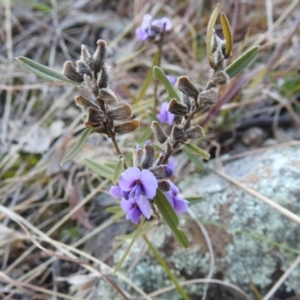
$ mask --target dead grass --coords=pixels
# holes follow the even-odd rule
[[[141,51],[143,44],[135,39],[134,32],[145,12],[155,15],[167,15],[174,23],[174,31],[165,41],[162,68],[173,76],[186,75],[200,86],[205,84],[209,74],[205,53],[205,26],[216,1],[126,1],[89,1],[81,0],[59,1],[7,1],[1,2],[0,59],[0,121],[0,177],[0,221],[0,255],[1,259],[0,292],[1,299],[94,299],[98,280],[105,280],[115,291],[116,299],[134,299],[122,286],[125,282],[143,299],[153,299],[164,291],[154,291],[148,296],[121,272],[114,275],[112,271],[113,251],[111,247],[103,260],[93,256],[99,244],[88,243],[106,229],[123,222],[125,232],[111,234],[106,240],[111,242],[115,235],[125,234],[133,229],[117,214],[111,215],[104,209],[117,203],[105,195],[109,183],[88,170],[81,162],[81,156],[103,160],[111,159],[112,147],[107,139],[91,136],[89,142],[74,160],[61,167],[59,162],[76,141],[77,135],[83,128],[79,111],[73,100],[79,90],[59,83],[45,82],[22,69],[13,58],[17,56],[26,56],[60,71],[65,60],[76,60],[82,43],[92,50],[99,37],[105,39],[109,46],[109,63],[111,67],[111,86],[118,96],[132,103],[132,95],[136,96],[150,66],[155,47],[147,46]],[[237,132],[236,124],[246,124],[262,113],[275,112],[269,119],[272,127],[271,137],[276,139],[277,129],[283,119],[282,109],[290,127],[299,125],[299,62],[299,33],[300,11],[299,1],[278,0],[228,1],[219,1],[233,26],[234,42],[233,61],[248,45],[261,44],[261,50],[256,62],[243,74],[230,82],[220,94],[219,105],[214,107],[198,121],[207,126],[207,140],[202,144],[214,154],[214,149],[235,151],[236,140],[224,139],[224,131]],[[141,106],[153,97],[152,87],[147,92],[142,103],[138,103],[133,109],[141,112],[140,119],[146,118],[150,110]],[[136,141],[127,136],[119,141],[124,152],[130,152]],[[211,271],[207,279],[200,278],[182,284],[213,282]],[[285,277],[275,285],[265,299],[270,299]],[[183,172],[190,172],[185,163]],[[209,236],[205,237],[210,249]],[[136,140],[144,140],[139,135]]]

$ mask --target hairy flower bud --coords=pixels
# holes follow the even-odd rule
[[[75,97],[75,99],[76,105],[82,107],[87,110],[90,107],[92,107],[96,109],[99,109],[99,106],[96,104],[85,98],[81,96],[79,96]]]
[[[165,143],[168,138],[167,134],[165,132],[158,122],[157,121],[153,121],[151,127],[152,130],[154,134],[157,139],[161,144]]]
[[[177,85],[178,88],[181,92],[189,97],[194,98],[192,99],[197,99],[199,92],[199,91],[195,85],[185,76],[182,76],[178,78]]]
[[[122,134],[134,131],[135,130],[139,127],[139,121],[137,120],[133,120],[129,121],[117,124],[114,127],[114,131],[119,134]]]
[[[105,116],[102,110],[98,109],[100,108],[89,107],[87,110],[87,118],[85,122],[85,126],[88,128],[93,127],[99,127],[104,120],[105,118]]]
[[[186,133],[187,138],[192,139],[196,139],[204,136],[204,133],[203,128],[198,125],[197,126],[193,126],[188,129],[187,129],[185,133]]]
[[[86,75],[91,76],[91,70],[87,64],[83,61],[82,60],[78,60],[77,62],[76,60],[76,66],[78,73],[83,74],[81,75],[86,74],[88,74]]]
[[[98,71],[100,71],[98,75],[97,84],[97,86],[100,88],[98,89],[106,88],[108,87],[109,75],[108,77],[107,67],[105,63],[102,68]]]
[[[99,95],[100,99],[109,105],[116,105],[118,102],[117,98],[114,93],[110,88],[102,88],[100,91]]]
[[[80,60],[84,61],[90,68],[91,66],[92,61],[92,57],[91,55],[84,44],[83,46],[82,44],[81,49],[81,53]]]
[[[177,141],[182,139],[184,137],[185,133],[185,132],[182,127],[181,125],[175,125],[174,127],[173,125],[171,136],[172,134],[172,138]]]
[[[155,151],[151,143],[152,142],[147,142],[144,148],[144,156],[142,162],[142,167],[143,169],[147,169],[151,167],[153,165],[154,159]]]
[[[123,120],[127,119],[131,117],[132,111],[131,106],[128,104],[123,104],[116,106],[112,107],[107,110],[107,116],[112,120]]]
[[[217,85],[223,85],[227,84],[229,80],[229,76],[222,70],[221,70],[217,72],[216,72],[213,77],[213,79]]]
[[[88,74],[84,74],[83,77],[84,77],[84,81],[88,90],[96,96],[94,97],[97,97],[99,92],[97,85],[96,86],[95,82],[92,77],[87,75]]]
[[[177,99],[172,99],[169,103],[168,111],[173,114],[176,115],[184,116],[185,115],[188,113],[188,107],[184,104],[183,104],[179,102],[175,100]]]
[[[158,180],[158,186],[162,191],[167,192],[170,190],[170,185],[168,181],[163,179],[164,180]]]
[[[62,73],[69,79],[79,83],[83,81],[83,75],[78,73],[76,68],[71,61],[66,61],[64,64],[63,68],[63,72]]]
[[[97,74],[102,68],[105,63],[107,55],[107,45],[105,41],[100,39],[100,40],[97,41],[97,48],[93,55],[94,67],[94,72]]]
[[[217,92],[215,88],[211,88],[211,89],[203,91],[199,94],[198,101],[199,104],[214,104],[217,100]]]
[[[144,154],[144,150],[139,147],[139,146],[138,144],[136,148],[133,152],[133,163],[134,167],[140,167],[142,162],[142,159]]]
[[[190,97],[189,97],[185,94],[183,94],[182,98],[182,102],[187,106],[189,111],[190,111],[191,107],[192,107],[192,103]]]
[[[152,167],[148,169],[153,173],[157,180],[161,179],[166,178],[166,173],[164,167],[161,165],[157,165],[159,166]]]

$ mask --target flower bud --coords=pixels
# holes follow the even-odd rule
[[[84,81],[87,87],[87,89],[97,97],[99,92],[98,88],[95,83],[95,81],[91,78],[93,77],[86,75],[88,74],[84,74],[83,77],[84,77]]]
[[[106,88],[108,87],[109,75],[108,77],[107,67],[105,63],[102,68],[101,67],[99,74],[98,72],[97,86],[100,88],[98,89]]]
[[[204,136],[204,133],[203,128],[198,125],[197,126],[193,126],[186,130],[186,132],[185,132],[187,136],[187,138],[192,139],[196,139]]]
[[[143,169],[147,169],[151,167],[153,165],[154,159],[155,151],[151,143],[146,144],[144,148],[144,156],[142,162],[142,167]]]
[[[161,144],[165,143],[168,138],[167,134],[165,132],[158,122],[157,121],[153,121],[151,127],[152,130],[154,134],[157,139]]]
[[[82,45],[81,48],[81,55],[80,60],[84,61],[86,65],[87,64],[91,69],[92,58],[91,54],[90,54],[85,45]]]
[[[141,165],[142,160],[144,153],[143,149],[140,148],[138,144],[136,148],[133,152],[133,165],[136,167],[140,167]]]
[[[171,177],[173,175],[173,171],[170,166],[166,165],[163,165],[163,169],[164,167],[166,177]]]
[[[173,125],[171,136],[172,134],[173,139],[177,141],[177,140],[181,140],[184,137],[185,133],[183,129],[180,125],[175,125],[174,127]]]
[[[114,131],[119,134],[122,134],[134,131],[135,130],[139,127],[139,121],[137,120],[133,120],[125,122],[115,125],[114,127]]]
[[[75,97],[75,99],[76,105],[82,107],[87,110],[90,107],[92,107],[96,109],[99,109],[98,105],[97,105],[89,100],[81,96],[79,96]]]
[[[162,165],[158,165],[160,166],[157,166],[149,168],[149,169],[158,180],[162,179],[166,177],[166,173],[164,167]]]
[[[216,72],[213,77],[213,79],[217,85],[223,85],[227,84],[229,80],[229,76],[222,70],[217,72]]]
[[[192,104],[190,97],[189,98],[186,94],[182,94],[182,102],[187,106],[189,111],[190,111]]]
[[[87,110],[87,118],[85,122],[85,126],[88,128],[95,127],[99,127],[104,120],[105,118],[105,116],[102,110],[98,109],[100,108],[89,107]]]
[[[177,99],[172,99],[169,103],[168,111],[173,114],[182,116],[187,114],[188,112],[188,107],[184,104],[183,104],[179,102],[175,100]]]
[[[109,88],[102,88],[100,91],[99,95],[100,99],[109,105],[114,105],[118,103],[117,97],[115,95],[113,91]]]
[[[182,76],[178,78],[177,85],[178,88],[181,92],[189,97],[194,98],[192,99],[197,99],[199,92],[196,86],[185,76]]]
[[[123,104],[116,106],[112,107],[107,110],[107,116],[112,120],[123,120],[127,119],[131,117],[132,111],[131,106],[128,104]]]
[[[107,55],[107,45],[105,41],[103,40],[98,40],[97,43],[97,48],[94,54],[93,53],[94,68],[94,72],[97,74],[102,68],[105,63]]]
[[[86,75],[91,76],[91,71],[89,67],[84,61],[80,60],[76,61],[76,66],[78,73],[79,73],[83,75],[84,74],[88,74]]]
[[[162,191],[166,192],[170,190],[170,185],[168,181],[163,179],[164,180],[158,180],[158,186]]]
[[[83,81],[83,75],[78,73],[76,68],[71,61],[66,61],[64,64],[63,68],[63,72],[62,72],[67,78],[71,80],[79,83]]]
[[[214,104],[217,100],[217,92],[215,88],[211,88],[211,89],[203,91],[199,94],[198,101],[198,102],[200,105],[205,104]]]

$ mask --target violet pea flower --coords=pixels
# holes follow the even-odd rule
[[[158,19],[153,19],[151,15],[149,14],[145,14],[142,21],[141,26],[136,29],[136,35],[139,40],[144,41],[148,41],[156,38],[159,37],[159,36],[163,29],[165,29],[165,31],[170,31],[172,28],[172,23],[169,18],[165,17]]]
[[[188,201],[180,197],[178,188],[174,183],[169,180],[168,181],[170,185],[170,189],[167,193],[166,191],[165,194],[167,198],[177,214],[181,214],[185,212],[187,210],[188,206]]]
[[[172,125],[173,121],[174,121],[175,115],[171,113],[168,111],[169,103],[167,102],[163,102],[161,106],[159,114],[157,116],[158,120],[162,123],[168,123],[168,125]]]

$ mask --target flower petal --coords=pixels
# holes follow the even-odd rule
[[[140,210],[145,216],[148,220],[151,216],[152,212],[150,202],[145,196],[141,195],[140,196],[137,200],[137,203]]]
[[[142,213],[138,207],[136,207],[126,215],[126,219],[130,219],[133,223],[138,224],[140,220],[141,214],[142,216]]]
[[[137,39],[141,41],[145,41],[147,40],[149,36],[148,34],[143,28],[139,27],[136,30],[136,35]]]
[[[151,22],[151,25],[159,27],[159,28],[163,29],[164,25],[165,27],[165,31],[170,31],[172,28],[172,23],[169,18],[165,17],[164,17],[160,19],[156,19]]]
[[[122,198],[122,196],[121,191],[122,193],[120,186],[112,186],[110,189],[109,193],[111,193],[109,194],[116,198]]]
[[[157,180],[153,174],[153,173],[148,170],[144,169],[145,170],[142,170],[140,178],[141,184],[146,197],[149,199],[151,199],[156,195],[156,191],[158,186]]]
[[[188,201],[179,197],[176,197],[174,200],[174,209],[177,214],[181,214],[185,212],[187,210],[188,206]]]
[[[126,200],[123,198],[122,197],[120,204],[122,209],[125,213],[129,213],[135,206],[136,203],[134,199],[132,198],[128,198],[130,199]]]
[[[153,17],[149,14],[145,14],[143,17],[142,23],[141,24],[141,28],[145,30],[146,31],[147,31],[151,24],[152,18]]]
[[[136,181],[140,179],[141,173],[141,172],[138,168],[134,167],[131,167],[124,171],[120,176],[119,180],[119,184],[120,186],[123,191],[129,191],[136,185]]]

